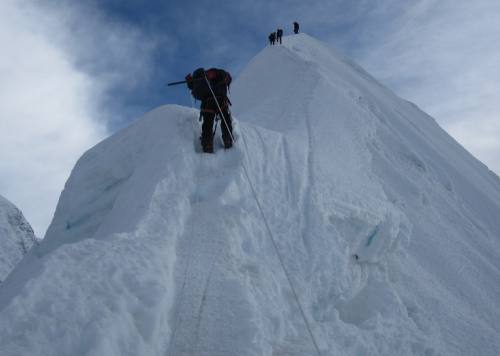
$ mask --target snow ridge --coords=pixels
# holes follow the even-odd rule
[[[316,354],[242,168],[245,164],[277,245],[323,355],[443,355],[498,354],[500,279],[500,185],[498,179],[443,131],[432,118],[380,85],[357,65],[305,34],[284,38],[283,46],[267,47],[250,62],[231,88],[235,123],[236,146],[228,151],[218,147],[213,155],[199,153],[197,111],[170,105],[155,109],[130,126],[91,149],[78,161],[62,194],[53,221],[42,244],[33,250],[0,288],[0,354],[61,355],[282,355],[303,356]]]

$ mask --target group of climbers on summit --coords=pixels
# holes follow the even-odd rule
[[[283,29],[278,28],[276,32],[272,32],[269,36],[268,38],[270,43],[270,45],[274,45],[276,43],[282,44]]]
[[[197,68],[192,74],[190,73],[186,76],[184,81],[171,83],[168,85],[174,85],[182,83],[186,83],[194,98],[201,101],[200,112],[200,119],[203,119],[202,127],[202,131],[200,139],[203,152],[210,153],[214,153],[214,143],[213,141],[217,127],[217,121],[221,121],[222,140],[225,150],[232,147],[234,139],[232,132],[232,119],[229,107],[231,103],[227,95],[232,79],[231,74],[222,69],[215,68],[211,68],[207,70],[203,68]],[[283,30],[278,27],[277,31],[269,35],[269,41],[273,45],[277,42],[282,43]],[[296,22],[293,23],[295,35],[299,32],[299,24]]]
[[[281,44],[282,44],[283,29],[279,28],[278,27],[277,31],[270,33],[268,37],[270,45],[274,45],[278,43]],[[293,25],[293,30],[295,34],[298,34],[299,32],[299,26],[298,22],[294,22]]]

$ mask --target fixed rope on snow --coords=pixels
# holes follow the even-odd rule
[[[318,356],[322,356],[322,355],[317,342],[303,308],[291,278],[286,268],[282,257],[271,229],[261,205],[244,161],[242,161],[242,166],[258,208],[259,210],[276,254],[286,277],[293,295],[301,314],[313,344]],[[218,100],[206,75],[204,75],[205,80],[216,103],[223,121],[227,128],[227,122],[219,104]],[[234,137],[231,131],[228,131],[233,144],[235,143]]]

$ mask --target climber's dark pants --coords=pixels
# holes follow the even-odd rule
[[[219,111],[216,103],[214,99],[203,101],[201,105],[201,112],[203,119],[202,130],[202,134],[201,138],[203,147],[207,143],[212,144],[213,134],[213,129],[215,117]],[[232,121],[227,99],[222,97],[221,98],[217,97],[218,101],[224,116],[225,122],[220,114],[220,125],[222,133],[222,137],[224,142],[231,141],[232,125]],[[228,124],[226,126],[225,120]]]

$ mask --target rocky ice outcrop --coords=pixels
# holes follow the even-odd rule
[[[22,258],[30,249],[36,241],[33,230],[24,217],[21,211],[5,198],[0,195],[0,284],[4,280],[10,272]]]

